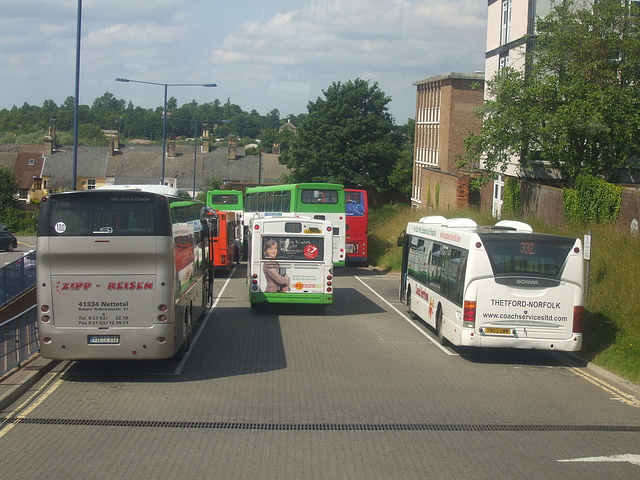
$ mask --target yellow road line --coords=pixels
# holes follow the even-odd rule
[[[609,384],[598,378],[587,373],[583,370],[575,367],[567,367],[569,371],[593,384],[612,395],[616,398],[629,405],[640,409],[640,400],[634,396],[626,393],[619,389]]]
[[[54,392],[62,384],[62,374],[68,369],[72,362],[69,362],[62,371],[49,374],[52,377],[46,381],[41,387],[34,392],[7,417],[7,419],[16,418],[12,423],[3,422],[0,426],[0,438],[7,434],[10,430],[36,408]]]

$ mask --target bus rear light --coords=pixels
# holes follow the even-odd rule
[[[252,284],[255,285],[257,285],[258,282],[255,278],[253,281],[252,279]]]
[[[331,280],[332,279],[332,275],[328,275],[327,278],[327,280]]]
[[[224,264],[222,265],[226,264],[226,257],[225,255],[221,255],[221,264]]]
[[[583,329],[583,318],[584,306],[574,306],[573,324],[572,333],[582,333]]]
[[[44,315],[41,317],[41,321],[44,323],[49,323],[50,319],[49,315]]]
[[[168,310],[168,308],[166,304],[161,304],[158,306],[158,310],[161,312],[167,312]]]
[[[332,288],[331,287],[327,287],[326,291],[328,292],[332,292]]]
[[[476,301],[464,301],[463,323],[463,327],[468,327],[472,328],[475,327],[476,311]]]
[[[254,227],[255,230],[258,230],[260,228],[258,224],[257,223]]]
[[[44,313],[48,313],[50,309],[51,308],[47,305],[42,305],[41,308],[41,312]]]
[[[329,280],[327,283],[327,286],[331,286],[332,284],[331,280],[330,282]]]
[[[332,231],[332,227],[330,225],[328,228],[327,226],[327,231],[330,232]]]
[[[167,319],[166,315],[162,314],[160,316],[159,314],[157,318],[159,322],[163,322],[163,323],[167,321]]]
[[[258,275],[259,274],[254,273],[253,275],[252,273],[252,278],[255,279],[257,279]]]
[[[156,339],[159,344],[163,344],[166,343],[166,338],[164,337],[157,337],[157,339]]]
[[[52,341],[51,337],[44,337],[42,341],[43,341],[44,344],[49,345],[53,342]]]

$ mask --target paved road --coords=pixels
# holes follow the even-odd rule
[[[200,323],[194,346],[183,362],[61,362],[34,390],[0,414],[0,468],[3,478],[253,478],[272,479],[342,478],[365,479],[556,478],[571,479],[638,478],[640,474],[640,404],[637,391],[602,376],[570,356],[552,352],[440,348],[432,332],[419,323],[409,320],[396,300],[398,275],[377,275],[366,269],[343,269],[336,277],[335,304],[324,309],[289,306],[253,311],[247,303],[243,264],[227,278],[216,279],[217,306]]]
[[[26,253],[30,251],[35,250],[36,244],[36,236],[30,237],[17,237],[18,243],[18,247],[12,252],[0,251],[0,266],[2,266],[13,262],[21,257]]]

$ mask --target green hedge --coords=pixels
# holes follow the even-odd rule
[[[502,213],[508,214],[521,215],[520,181],[512,177],[506,177],[503,192],[503,200]]]
[[[576,178],[573,189],[563,189],[563,204],[566,222],[570,224],[581,224],[615,222],[620,211],[622,187],[614,185],[596,177],[585,175],[581,175]]]

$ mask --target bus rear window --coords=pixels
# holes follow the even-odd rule
[[[490,260],[491,265],[495,276],[506,275],[538,275],[556,278],[560,276],[566,260],[575,242],[575,239],[560,237],[536,235],[519,235],[515,234],[497,235],[480,235]]]
[[[155,235],[156,229],[155,210],[153,197],[137,197],[129,199],[121,196],[90,199],[85,196],[70,200],[54,200],[51,204],[48,219],[42,219],[49,222],[49,234],[55,236],[142,236]]]
[[[239,200],[237,195],[229,195],[217,194],[211,196],[210,203],[216,205],[220,204],[221,205],[237,205]]]
[[[304,189],[301,193],[301,202],[304,204],[337,204],[339,200],[338,195],[338,191],[333,190]]]
[[[306,261],[324,261],[324,237],[318,236],[298,236],[294,237],[280,236],[264,236],[262,248],[263,254],[263,259]]]

